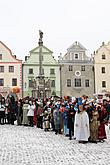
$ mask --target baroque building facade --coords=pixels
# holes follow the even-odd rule
[[[13,55],[11,50],[2,42],[0,40],[0,94],[5,97],[12,91],[12,88],[17,87],[21,88],[20,89],[20,92],[18,93],[18,97],[22,98],[22,60],[17,59],[15,55]]]
[[[52,95],[60,95],[60,66],[56,60],[55,60],[53,56],[53,52],[43,45],[42,48],[42,52],[38,52],[40,51],[40,47],[38,46],[33,49],[29,52],[29,56],[27,56],[26,55],[25,60],[23,63],[23,97],[30,96],[37,98],[38,96],[39,87],[39,83],[43,83],[41,82],[39,82],[39,53],[41,53],[42,67],[43,78],[42,80],[44,84],[43,85],[45,93],[45,96],[43,97],[49,97]]]
[[[59,62],[61,66],[61,95],[62,97],[67,96],[73,96],[78,97],[82,95],[86,95],[91,98],[92,96],[93,98],[94,90],[94,71],[93,62],[91,58],[90,58],[86,55],[86,51],[85,47],[80,44],[80,43],[76,41],[76,42],[71,45],[67,50],[67,53],[62,57],[60,54],[59,61]]]
[[[98,94],[106,92],[109,92],[110,94],[110,42],[109,42],[106,44],[103,42],[101,46],[97,49],[93,56],[94,61],[95,77],[95,93]]]

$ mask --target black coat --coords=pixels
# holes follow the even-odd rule
[[[74,130],[74,123],[75,111],[70,109],[68,111],[68,123],[67,127],[72,130]]]

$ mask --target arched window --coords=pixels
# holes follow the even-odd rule
[[[104,53],[102,55],[102,59],[106,59],[106,57]]]

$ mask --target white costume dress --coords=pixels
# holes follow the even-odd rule
[[[88,139],[90,135],[89,123],[89,119],[88,115],[86,111],[83,111],[79,113],[77,111],[75,115],[74,131],[74,138],[76,138],[76,140],[81,141],[88,141]]]

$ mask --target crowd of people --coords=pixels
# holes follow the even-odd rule
[[[105,124],[106,126],[109,122],[110,118],[110,101],[103,99],[101,103],[97,103],[95,99],[88,99],[88,97],[84,95],[80,97],[77,98],[68,96],[69,97],[61,98],[56,98],[54,97],[42,99],[38,99],[27,97],[22,99],[16,100],[13,95],[9,95],[6,99],[3,97],[0,98],[0,124],[10,124],[14,125],[14,122],[17,121],[17,125],[22,126],[27,126],[34,127],[34,126],[38,128],[44,129],[44,131],[54,131],[56,135],[61,134],[67,137],[71,140],[74,139],[78,141],[79,143],[83,143],[92,142],[92,143],[103,142],[107,137],[105,129]]]

